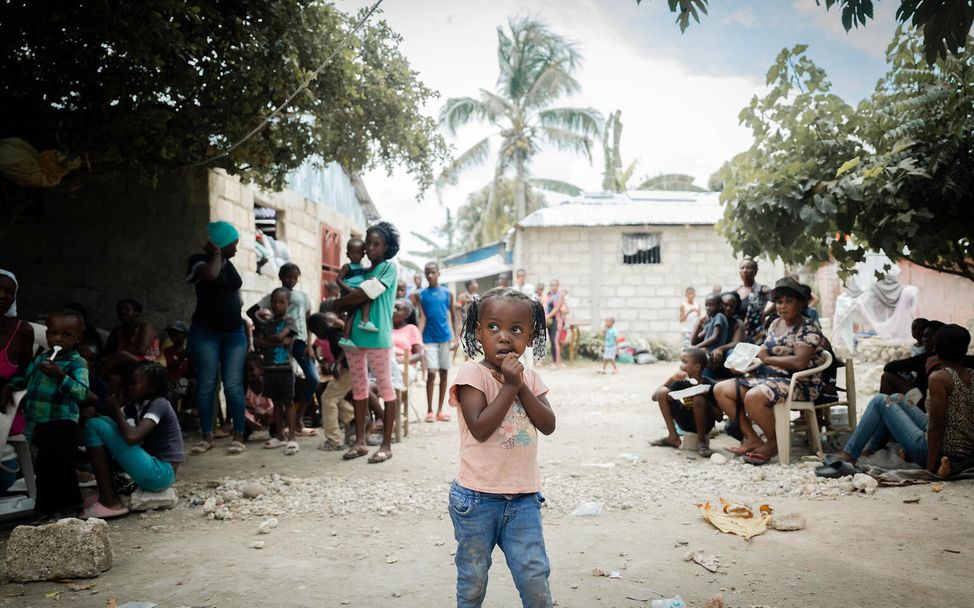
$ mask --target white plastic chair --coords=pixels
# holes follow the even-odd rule
[[[821,439],[815,412],[816,408],[815,403],[808,401],[794,401],[794,395],[796,384],[800,379],[821,373],[830,366],[833,360],[831,353],[824,351],[825,359],[821,365],[794,373],[791,377],[788,395],[785,401],[774,405],[775,425],[775,432],[780,465],[786,466],[790,464],[790,455],[791,411],[799,411],[804,415],[807,427],[809,444],[818,455],[823,452]]]

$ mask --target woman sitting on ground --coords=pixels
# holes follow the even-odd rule
[[[756,357],[763,363],[753,374],[742,378],[721,381],[715,388],[718,404],[731,420],[738,419],[738,395],[741,393],[746,416],[740,416],[740,424],[744,439],[740,448],[730,448],[733,453],[744,455],[746,462],[757,465],[766,464],[777,452],[773,406],[787,399],[792,373],[819,366],[823,361],[823,335],[815,323],[801,314],[807,304],[807,292],[793,279],[789,277],[778,280],[771,295],[778,317],[770,325],[763,345]],[[820,392],[821,374],[815,374],[796,381],[794,399],[801,401],[814,401]],[[757,424],[768,440],[763,442],[753,428],[752,422]]]
[[[179,464],[184,460],[182,436],[177,416],[168,398],[170,388],[167,371],[161,364],[143,361],[133,372],[128,389],[128,397],[135,407],[135,427],[129,423],[117,397],[111,395],[107,400],[112,416],[93,416],[84,423],[82,430],[85,445],[91,461],[98,488],[97,500],[86,505],[85,516],[106,519],[123,515],[129,511],[120,501],[112,482],[112,459],[128,474],[139,488],[147,492],[160,492],[173,484]]]
[[[927,470],[942,477],[947,477],[971,466],[974,453],[974,372],[963,363],[972,336],[965,328],[952,324],[939,329],[935,337],[935,350],[940,362],[941,368],[931,373],[928,379],[928,394],[926,414],[899,394],[888,395],[878,394],[870,401],[853,434],[836,460],[815,470],[819,476],[836,477],[855,474],[860,471],[853,465],[869,446],[870,453],[883,448],[890,438],[894,439],[912,462],[924,465]]]
[[[140,361],[156,361],[160,354],[160,341],[157,331],[151,323],[141,320],[142,305],[135,300],[126,298],[119,301],[116,305],[116,314],[120,323],[109,335],[103,354],[103,358],[98,374],[101,378],[107,378],[114,373],[125,379]]]

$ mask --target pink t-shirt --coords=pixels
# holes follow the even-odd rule
[[[406,353],[411,353],[413,344],[423,344],[422,335],[416,325],[410,324],[406,324],[402,327],[392,329],[392,339],[396,354],[398,355]]]
[[[460,464],[456,482],[469,489],[488,493],[513,494],[537,492],[541,490],[541,480],[537,457],[538,432],[519,402],[516,398],[501,424],[485,442],[479,442],[470,432],[463,418],[462,411],[458,411],[457,420],[460,433]],[[494,377],[489,369],[475,361],[471,360],[462,364],[450,389],[450,405],[459,408],[458,386],[467,385],[482,391],[489,403],[497,396],[503,385]],[[546,394],[548,389],[534,370],[524,370],[524,381],[534,395],[540,396]]]

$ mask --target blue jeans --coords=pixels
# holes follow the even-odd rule
[[[214,332],[194,324],[190,328],[188,339],[189,352],[197,373],[197,399],[201,430],[204,436],[209,436],[213,430],[213,410],[216,397],[218,375],[222,374],[224,392],[235,433],[243,433],[245,426],[245,397],[243,381],[244,366],[248,345],[247,338],[243,328],[230,332]]]
[[[175,474],[170,463],[161,460],[149,454],[139,445],[129,445],[122,436],[115,422],[110,417],[100,416],[86,421],[83,427],[83,441],[85,446],[92,447],[104,446],[111,456],[142,490],[150,492],[159,492],[169,487],[175,480]]]
[[[307,349],[307,342],[300,340],[294,340],[292,347],[292,354],[305,375],[302,393],[296,396],[301,403],[310,403],[320,380],[317,363],[309,357]]]
[[[858,459],[868,442],[871,451],[882,449],[891,437],[902,446],[913,462],[926,467],[928,447],[926,433],[928,422],[927,415],[917,407],[902,399],[886,404],[887,396],[883,394],[877,394],[870,401],[855,430],[846,445],[843,451]]]
[[[474,491],[461,486],[454,481],[450,487],[449,510],[458,544],[455,556],[457,571],[457,607],[461,608],[481,606],[485,598],[492,552],[496,544],[502,549],[524,608],[551,608],[552,602],[548,580],[550,569],[543,538],[540,507],[544,499],[540,493],[520,494],[510,499],[503,495]]]

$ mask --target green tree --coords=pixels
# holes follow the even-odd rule
[[[970,0],[901,0],[895,17],[902,24],[910,23],[914,27],[923,30],[923,52],[927,62],[932,65],[938,58],[946,58],[948,52],[958,55],[964,51],[967,37],[974,22],[974,3]],[[842,24],[847,33],[854,27],[865,26],[868,19],[873,19],[873,0],[815,0],[817,5],[825,4],[827,10],[835,6],[839,7]],[[689,27],[691,18],[699,24],[701,13],[706,15],[709,0],[667,0],[670,11],[677,14],[676,21],[683,32]],[[637,6],[643,0],[636,0]]]
[[[755,98],[740,116],[755,134],[753,146],[730,161],[711,179],[724,185],[725,219],[720,226],[737,251],[752,254],[766,253],[792,264],[835,258],[844,274],[850,272],[868,249],[882,250],[893,259],[907,259],[923,266],[974,280],[974,218],[970,203],[974,190],[974,98],[974,39],[968,39],[968,52],[958,56],[949,55],[931,67],[924,58],[922,43],[914,33],[899,32],[888,50],[889,70],[869,98],[855,110],[829,92],[825,74],[804,55],[804,46],[784,51],[767,74],[772,93],[762,99]]]
[[[457,240],[459,229],[457,218],[450,209],[446,209],[446,218],[443,225],[436,227],[432,230],[434,239],[411,230],[412,235],[420,240],[428,247],[424,250],[411,250],[406,253],[420,258],[423,262],[430,261],[439,261],[462,250],[461,244],[463,240]]]
[[[549,30],[545,24],[530,18],[509,22],[507,30],[498,27],[498,62],[500,71],[495,93],[481,88],[478,97],[461,97],[448,99],[440,112],[440,124],[452,134],[460,127],[474,121],[483,121],[498,129],[455,158],[441,176],[441,183],[455,184],[460,173],[487,160],[490,154],[492,140],[499,139],[499,149],[494,166],[493,188],[488,198],[488,216],[493,215],[496,204],[496,189],[504,176],[513,170],[515,222],[527,214],[527,183],[531,159],[546,145],[580,154],[591,160],[591,138],[601,133],[601,117],[595,109],[552,106],[562,97],[576,92],[581,88],[573,74],[583,59],[575,45]]]
[[[330,5],[312,0],[281,0],[277,2],[184,1],[51,3],[5,1],[0,26],[0,108],[0,137],[22,137],[39,149],[54,148],[85,161],[73,181],[92,173],[134,169],[150,179],[164,171],[195,164],[218,154],[260,123],[280,103],[333,51],[356,20]],[[229,154],[208,164],[271,188],[281,188],[287,174],[311,157],[338,161],[347,171],[358,173],[381,165],[388,169],[404,165],[422,189],[433,182],[435,169],[448,152],[432,120],[421,113],[422,106],[436,95],[422,83],[398,49],[400,37],[382,21],[370,21],[309,86],[260,132]]]
[[[457,215],[456,229],[464,249],[476,248],[501,239],[514,226],[517,186],[514,180],[504,178],[497,185],[489,184],[479,190],[468,195],[466,202],[459,208]],[[529,184],[525,186],[526,204],[526,213],[529,214],[545,206],[545,198]],[[491,189],[494,190],[495,204],[490,204]]]

